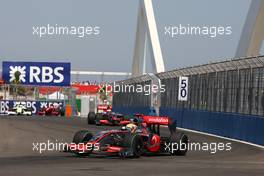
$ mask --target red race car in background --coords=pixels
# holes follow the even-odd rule
[[[44,116],[64,116],[64,113],[62,109],[61,105],[57,104],[59,105],[51,105],[48,107],[43,107],[39,112],[38,110],[37,115]]]
[[[88,114],[87,119],[87,123],[90,124],[95,124],[96,120],[97,119],[101,119],[102,115],[105,114],[110,114],[112,111],[112,106],[108,105],[98,105],[96,109],[96,112],[90,111]]]
[[[103,113],[99,115],[99,114],[96,116],[94,121],[93,124],[95,124],[99,126],[100,125],[112,125],[110,126],[126,125],[130,123],[131,122],[129,118],[125,118],[125,116],[124,115],[111,112],[107,112]]]
[[[127,128],[123,127],[119,130],[114,130],[102,131],[94,135],[87,130],[78,131],[74,136],[72,144],[67,145],[64,151],[73,153],[79,156],[87,156],[91,154],[99,154],[109,156],[134,157],[140,157],[141,155],[150,153],[155,154],[166,153],[172,155],[186,155],[188,148],[188,139],[187,135],[176,131],[176,122],[168,117],[148,116],[141,116],[142,121],[138,123],[138,129],[134,132]],[[160,136],[160,125],[166,125],[167,125],[170,132],[170,136]]]
[[[128,118],[125,118],[125,116],[121,114],[111,113],[107,114],[101,114],[103,115],[99,118],[96,118],[95,123],[97,125],[109,125],[116,126],[120,125],[123,126],[128,124],[132,121]]]

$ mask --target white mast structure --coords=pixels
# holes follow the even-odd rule
[[[247,16],[242,33],[240,39],[236,53],[236,57],[242,57],[259,55],[261,47],[264,43],[263,44],[264,36],[264,0],[252,0],[251,3]]]
[[[146,59],[147,49],[149,48],[151,58],[152,68],[155,74],[156,73],[163,72],[165,71],[164,62],[162,55],[159,39],[157,29],[154,13],[153,9],[152,0],[140,0],[139,8],[138,12],[137,27],[135,44],[133,60],[132,69],[132,76],[139,76],[146,73]]]

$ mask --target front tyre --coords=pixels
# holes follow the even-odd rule
[[[87,130],[82,130],[77,132],[76,132],[73,138],[73,141],[72,142],[76,144],[85,144],[90,141],[90,140],[93,136],[94,135]],[[89,151],[84,153],[80,153],[76,151],[75,152],[73,151],[76,155],[81,156],[88,156],[91,152],[92,154],[92,150]]]
[[[137,134],[131,134],[130,136],[130,134],[124,138],[124,142],[123,143],[124,147],[125,147],[130,151],[131,151],[133,157],[138,158],[142,155],[144,146],[144,144],[141,136]]]

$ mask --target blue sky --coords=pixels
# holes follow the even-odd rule
[[[108,71],[117,71],[130,72],[131,68],[136,28],[137,15],[139,0],[81,0],[77,1],[71,0],[26,0],[22,1],[16,0],[0,0],[1,4],[0,9],[0,60],[25,61],[71,61],[73,70]],[[221,60],[234,57],[236,49],[251,0],[157,0],[153,0],[154,9],[160,41],[166,69],[167,70]],[[65,36],[56,36],[40,38],[36,36],[32,35],[32,27],[35,26],[47,25],[49,24],[84,26],[100,26],[100,35],[96,36],[81,38]],[[197,36],[184,36],[172,38],[164,35],[164,26],[176,26],[180,24],[198,26],[232,26],[232,35],[213,38]],[[151,72],[150,66],[147,71]]]

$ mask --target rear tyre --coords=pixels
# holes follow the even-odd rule
[[[171,145],[177,146],[176,150],[172,150],[170,151],[171,155],[178,156],[185,156],[188,150],[188,136],[183,133],[173,133],[170,137],[170,141]]]
[[[87,119],[88,124],[95,124],[96,116],[95,112],[89,112]]]
[[[124,139],[123,145],[129,149],[127,150],[131,150],[131,152],[133,156],[133,157],[138,158],[142,155],[144,146],[144,144],[141,136],[137,134],[130,134],[132,135],[127,135]]]
[[[73,138],[73,141],[72,142],[76,144],[80,144],[81,143],[86,144],[93,136],[94,135],[87,130],[82,130],[77,132],[76,132]],[[92,154],[92,150],[88,151],[84,153],[74,152],[76,155],[81,156],[88,156],[91,152]]]

